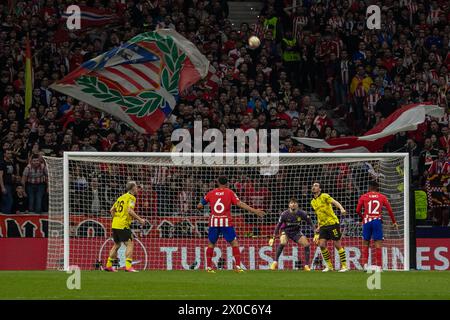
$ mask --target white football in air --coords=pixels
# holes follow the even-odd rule
[[[251,36],[248,40],[248,43],[250,48],[255,49],[259,47],[260,45],[260,40],[259,38],[255,36]]]

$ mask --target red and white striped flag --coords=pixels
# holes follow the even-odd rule
[[[383,145],[390,141],[397,133],[405,131],[412,131],[417,129],[418,125],[424,122],[427,116],[439,118],[444,115],[444,109],[436,105],[426,104],[413,104],[406,105],[396,111],[364,135],[360,137],[352,136],[328,139],[327,140],[319,139],[291,137],[305,145],[318,149],[325,152],[376,152],[382,149]]]
[[[108,10],[84,6],[79,6],[80,10],[81,28],[96,27],[114,23],[118,21],[120,18],[118,15]],[[61,18],[62,22],[65,23],[67,19],[72,15],[63,11]]]

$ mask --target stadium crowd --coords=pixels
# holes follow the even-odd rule
[[[257,23],[235,26],[228,19],[228,6],[226,0],[142,0],[110,1],[18,0],[0,3],[0,165],[1,212],[45,212],[48,208],[47,172],[42,156],[62,156],[63,151],[172,151],[171,132],[178,128],[193,128],[193,121],[202,121],[203,128],[280,129],[280,152],[315,152],[290,137],[330,138],[347,135],[360,135],[372,128],[401,106],[409,103],[430,101],[446,109],[446,115],[440,119],[428,119],[417,131],[399,134],[386,146],[384,151],[409,151],[412,157],[414,180],[418,188],[424,188],[427,174],[450,174],[449,158],[450,152],[450,23],[449,1],[388,0],[379,2],[381,9],[381,30],[366,29],[366,7],[374,1],[342,0],[317,1],[313,0],[295,1],[266,0]],[[123,123],[84,103],[50,89],[49,85],[74,70],[82,63],[124,42],[139,33],[165,27],[173,28],[197,45],[216,69],[221,86],[204,81],[194,86],[180,100],[175,110],[158,131],[150,135],[138,134]],[[67,6],[72,3],[99,8],[118,15],[121,23],[75,32],[65,32],[59,21]],[[31,41],[34,89],[29,117],[25,118],[25,47],[27,33]],[[440,210],[428,216],[436,225],[448,225],[448,212]],[[251,34],[261,38],[261,47],[251,50],[246,41]],[[324,102],[318,107],[312,105],[313,95]],[[336,128],[337,122],[346,124]],[[94,185],[96,178],[87,182]]]

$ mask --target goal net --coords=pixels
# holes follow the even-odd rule
[[[112,220],[109,210],[117,198],[124,193],[127,181],[134,180],[140,187],[137,195],[136,213],[147,220],[145,227],[134,221],[131,226],[135,241],[133,260],[134,267],[141,270],[150,269],[205,269],[209,207],[199,212],[195,206],[207,192],[215,187],[217,176],[224,175],[228,177],[230,187],[242,201],[267,213],[261,218],[233,206],[232,213],[241,252],[242,267],[247,270],[268,269],[275,256],[279,238],[273,247],[268,246],[269,236],[273,233],[281,212],[287,209],[290,197],[298,198],[301,209],[309,213],[314,222],[318,220],[311,207],[311,187],[314,182],[320,182],[322,190],[341,203],[348,213],[343,217],[335,207],[336,213],[340,220],[348,267],[352,269],[361,269],[362,224],[355,210],[359,197],[368,191],[368,183],[374,180],[379,183],[380,191],[388,197],[400,227],[395,230],[384,209],[383,269],[390,270],[409,270],[408,206],[409,170],[407,154],[269,154],[276,162],[267,163],[262,156],[247,157],[242,154],[225,158],[217,156],[215,163],[201,157],[188,156],[179,161],[171,153],[106,153],[68,152],[61,158],[45,158],[48,167],[50,200],[49,213],[48,269],[66,269],[72,264],[88,270],[101,269],[113,244],[111,229]],[[289,241],[279,260],[279,269],[299,269],[305,264],[303,247]],[[232,269],[234,262],[231,247],[220,237],[215,249],[213,261],[219,269]],[[301,229],[311,242],[311,267],[319,270],[324,264],[320,251],[312,242],[313,232],[306,223]],[[339,255],[330,242],[329,248],[335,268],[340,268]],[[122,244],[118,254],[118,267],[125,266],[125,248]],[[376,253],[371,251],[368,263]]]

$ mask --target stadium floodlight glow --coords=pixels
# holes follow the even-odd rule
[[[359,196],[367,192],[368,185],[371,180],[377,180],[380,186],[380,192],[387,196],[400,226],[398,230],[392,228],[388,216],[384,216],[383,270],[409,270],[409,158],[407,153],[266,153],[215,154],[215,157],[235,158],[233,163],[225,161],[212,164],[207,161],[173,163],[173,153],[87,152],[65,152],[63,158],[44,157],[49,171],[49,229],[47,269],[68,269],[70,265],[76,265],[83,269],[99,269],[104,262],[111,244],[110,216],[109,209],[117,198],[123,193],[126,181],[136,180],[141,188],[137,198],[137,213],[149,221],[142,229],[138,223],[131,225],[136,239],[134,265],[135,269],[205,269],[208,217],[208,208],[201,212],[197,211],[196,205],[202,196],[214,186],[217,177],[224,174],[228,176],[231,187],[243,201],[268,213],[264,218],[248,215],[235,206],[232,211],[240,245],[243,268],[250,270],[268,269],[275,255],[275,248],[268,245],[269,236],[273,233],[280,212],[286,209],[290,198],[295,196],[299,201],[300,209],[307,211],[316,222],[310,203],[312,198],[311,187],[313,182],[321,182],[322,191],[329,194],[343,205],[347,212],[345,217],[339,215],[349,269],[361,269],[361,222],[355,211]],[[302,248],[289,242],[279,260],[279,269],[297,269],[303,255]],[[214,263],[224,269],[232,269],[233,257],[230,247],[223,240],[219,240],[213,259]],[[276,171],[271,174],[265,173],[260,169],[268,165],[261,159],[274,156],[278,158]],[[313,261],[321,261],[320,250],[313,245],[311,255]],[[183,157],[207,159],[203,153],[182,153]],[[339,259],[336,251],[331,255],[335,268],[339,268]],[[312,244],[312,231],[305,227],[305,233]],[[124,262],[119,260],[118,267]]]

